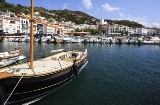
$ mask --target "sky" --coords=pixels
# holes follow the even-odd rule
[[[147,27],[156,27],[160,28],[160,11],[159,13],[160,7],[160,0],[34,0],[34,5],[37,7],[43,7],[49,10],[60,10],[67,9],[75,11],[81,11],[95,17],[99,19],[103,19],[120,20],[128,20],[137,22]],[[20,4],[24,6],[30,6],[30,4],[31,0],[6,0],[6,2],[16,4]]]

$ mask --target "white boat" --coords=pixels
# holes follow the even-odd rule
[[[71,37],[68,35],[64,35],[62,38],[62,42],[71,42]]]
[[[160,38],[155,36],[156,37],[152,37],[149,39],[145,39],[143,42],[143,44],[160,44]]]
[[[22,42],[29,42],[30,41],[30,37],[26,36],[23,38],[22,37]]]
[[[80,37],[82,36],[73,36],[71,40],[72,43],[80,43],[84,40]]]
[[[0,68],[3,67],[10,65],[14,63],[18,63],[17,62],[22,60],[27,58],[22,54],[21,53],[20,49],[18,50],[16,50],[8,52],[1,52],[0,55]]]
[[[83,37],[84,43],[88,43],[90,38],[89,36],[85,36]]]
[[[89,42],[92,43],[96,43],[102,40],[95,37],[90,37]]]
[[[41,37],[41,42],[47,42],[47,38],[44,36]]]
[[[9,38],[10,43],[11,42],[14,42],[16,38]]]

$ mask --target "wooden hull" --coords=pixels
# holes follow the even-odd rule
[[[19,84],[12,95],[9,99],[7,103],[7,105],[13,104],[15,105],[25,103],[40,97],[43,97],[55,91],[66,84],[75,77],[75,75],[74,71],[72,67],[68,67],[70,68],[63,69],[60,71],[52,73],[54,74],[49,74],[41,76],[34,76],[28,77],[24,76]],[[20,78],[14,77],[11,78],[6,78],[0,81],[0,87],[1,91],[4,91],[4,93],[0,93],[1,95],[0,99],[4,104],[4,102],[8,97],[13,89],[19,80]],[[86,58],[77,65],[78,67],[78,73],[79,73],[81,69],[87,62]]]

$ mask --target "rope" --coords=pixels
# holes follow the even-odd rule
[[[33,69],[31,69],[31,68],[27,61],[26,62],[27,64],[31,70],[33,71],[34,75],[36,74]]]
[[[62,67],[60,63],[59,58],[58,60],[59,64],[62,70]]]
[[[8,97],[4,104],[5,105],[6,105],[7,102],[13,93],[16,88],[20,82],[24,75],[23,73],[22,75],[18,82]]]

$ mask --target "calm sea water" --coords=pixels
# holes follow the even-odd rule
[[[48,96],[33,104],[34,105],[156,105],[160,104],[160,45],[140,45],[142,46],[134,45],[120,45],[112,44],[114,45],[104,44],[84,44],[86,45],[80,44],[47,44],[35,44],[35,49],[36,59],[43,56],[44,52],[49,52],[50,50],[62,48],[67,49],[80,49],[88,48],[88,63],[86,67],[82,71],[78,77],[74,79],[68,84],[54,93]],[[29,43],[16,43],[14,42],[9,45],[7,43],[0,43],[0,51],[9,47],[13,49],[22,45],[25,53],[27,57],[29,53]]]

